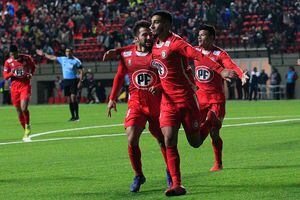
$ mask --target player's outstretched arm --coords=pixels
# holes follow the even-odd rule
[[[39,50],[36,50],[37,55],[42,56],[43,56],[48,59],[51,60],[57,60],[57,57],[53,55],[50,55],[45,53],[41,50],[37,49]]]
[[[112,50],[108,50],[107,53],[106,51],[103,57],[103,61],[105,61],[114,60],[118,58],[118,51],[115,49],[110,49]]]
[[[116,112],[117,112],[116,103],[117,102],[113,100],[109,100],[107,107],[107,116],[110,117],[111,117],[111,110],[114,109],[115,111]]]
[[[222,77],[224,79],[230,82],[231,82],[232,77],[233,78],[237,78],[238,77],[237,73],[233,70],[227,69],[223,69],[220,74]]]

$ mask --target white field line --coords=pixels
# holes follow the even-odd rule
[[[40,142],[55,141],[66,140],[83,139],[94,138],[111,137],[120,136],[124,136],[127,134],[123,133],[119,133],[117,134],[108,134],[102,135],[104,134],[98,135],[83,136],[71,137],[66,137],[54,138],[37,140],[33,140],[29,143],[36,142]],[[248,126],[257,125],[267,124],[282,123],[287,122],[300,121],[300,118],[296,118],[292,119],[276,120],[272,121],[258,122],[245,123],[235,124],[223,125],[223,128],[230,127]],[[14,144],[25,143],[22,141],[16,141],[12,142],[8,142],[0,143],[0,145],[7,145]],[[146,132],[144,133],[148,133],[150,132]],[[184,129],[179,129],[182,130]]]
[[[123,124],[113,124],[109,125],[105,125],[97,126],[81,127],[79,128],[65,129],[59,130],[49,131],[41,133],[33,134],[30,136],[32,138],[40,136],[54,133],[65,132],[75,131],[82,130],[90,129],[103,128],[112,127],[123,126]]]
[[[123,124],[113,124],[109,125],[103,125],[97,126],[83,127],[77,128],[65,129],[49,131],[35,134],[32,134],[30,137],[32,138],[44,135],[53,134],[53,133],[68,132],[72,131],[85,130],[90,129],[103,128],[112,127],[123,126]],[[225,118],[225,120],[232,120],[249,119],[258,119],[273,118],[290,117],[300,117],[300,116],[262,116],[258,117],[241,117],[229,118]]]

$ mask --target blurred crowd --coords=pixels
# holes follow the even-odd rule
[[[220,46],[225,47],[229,45],[227,42],[230,37],[236,46],[253,47],[265,46],[276,49],[285,48],[296,41],[300,25],[300,0],[294,0],[171,0],[67,0],[1,0],[0,5],[0,24],[1,48],[0,55],[2,62],[10,43],[17,43],[23,53],[35,54],[35,49],[40,48],[49,54],[62,55],[66,46],[76,46],[76,40],[93,37],[98,44],[102,46],[104,50],[131,44],[133,40],[131,32],[134,23],[140,19],[148,19],[152,12],[158,9],[166,9],[174,14],[174,31],[193,44],[197,44],[197,25],[203,23],[213,24],[216,28]]]

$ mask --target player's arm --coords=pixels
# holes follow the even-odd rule
[[[131,47],[133,45],[128,45],[130,46],[118,47],[120,48],[111,49],[105,52],[104,56],[103,57],[103,61],[115,60],[119,60],[121,55],[121,52],[125,51]]]
[[[223,66],[227,69],[229,69],[233,70],[237,73],[239,78],[241,79],[242,83],[243,86],[249,78],[246,74],[247,72],[245,71],[244,73],[243,71],[240,67],[239,68],[226,52],[222,52],[220,56],[221,59],[220,59],[222,66]]]
[[[41,50],[36,50],[37,55],[42,56],[43,56],[48,59],[51,60],[55,61],[56,59],[57,61],[57,57],[53,55],[48,55],[50,54],[45,53]]]
[[[33,61],[32,57],[28,56],[28,64],[30,68],[30,73],[26,75],[29,79],[34,75],[36,68],[35,62]]]
[[[77,87],[79,90],[82,86],[83,79],[84,69],[80,60],[77,60],[76,66],[79,80]]]
[[[109,99],[109,101],[107,107],[107,113],[108,117],[111,117],[111,110],[113,109],[117,112],[116,105],[117,96],[119,92],[122,87],[124,82],[124,78],[127,72],[127,69],[125,65],[124,64],[123,60],[120,60],[119,63],[118,70],[114,78],[113,85]]]
[[[3,72],[3,76],[5,80],[6,80],[14,76],[14,74],[11,70],[7,61],[6,61],[4,65]]]
[[[234,78],[238,75],[233,70],[229,70],[224,68],[220,65],[198,51],[188,43],[183,40],[178,40],[173,47],[177,49],[173,49],[183,56],[193,60],[203,61],[203,62],[207,63],[207,66],[221,75],[224,79],[229,80],[231,79],[229,78]]]

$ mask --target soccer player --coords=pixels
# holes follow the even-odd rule
[[[178,133],[181,124],[182,124],[186,134],[187,139],[190,145],[194,147],[198,147],[202,144],[208,133],[207,131],[200,131],[200,118],[199,108],[195,92],[196,88],[191,68],[188,65],[188,59],[205,60],[211,68],[221,74],[225,78],[235,77],[236,73],[231,70],[227,70],[222,67],[205,56],[190,45],[177,35],[171,32],[172,16],[168,11],[158,11],[152,14],[151,21],[151,27],[152,32],[157,38],[152,49],[152,65],[157,67],[163,89],[161,106],[160,121],[160,126],[164,136],[168,166],[173,182],[173,186],[165,191],[166,196],[174,196],[183,195],[187,192],[181,184],[180,165],[180,159],[177,147]],[[203,126],[201,130],[207,130]]]
[[[224,91],[223,78],[217,73],[210,69],[209,64],[204,61],[195,60],[195,77],[196,83],[199,89],[197,92],[197,95],[200,106],[200,119],[206,118],[204,123],[211,124],[209,128],[210,135],[212,140],[212,144],[215,156],[215,162],[214,166],[209,171],[217,171],[223,169],[222,160],[222,152],[223,142],[219,134],[222,123],[225,116],[225,96]],[[213,60],[218,63],[225,68],[234,70],[242,81],[243,85],[249,77],[232,61],[226,51],[214,45],[215,37],[215,30],[213,26],[207,25],[200,25],[199,30],[198,38],[199,46],[195,48]],[[217,120],[211,118],[216,115]]]
[[[148,120],[150,133],[156,138],[161,148],[162,153],[166,163],[166,149],[164,143],[164,139],[159,124],[159,120],[161,96],[161,86],[158,74],[156,68],[151,66],[152,55],[150,51],[153,43],[153,39],[150,29],[150,23],[144,20],[136,22],[133,31],[135,39],[135,45],[123,47],[118,50],[121,57],[119,64],[117,73],[114,79],[113,86],[108,104],[108,115],[110,118],[112,109],[116,110],[116,100],[119,92],[123,84],[125,75],[128,74],[130,79],[129,92],[128,108],[125,120],[125,126],[128,139],[128,152],[132,167],[135,173],[134,180],[130,187],[130,192],[138,192],[141,186],[146,180],[142,170],[141,153],[139,145],[139,140],[142,132],[145,128],[146,123]],[[167,176],[168,184],[171,184],[171,178],[167,170]],[[103,57],[109,57],[110,51]]]
[[[30,114],[28,109],[31,93],[31,89],[30,80],[35,71],[36,67],[32,59],[29,55],[19,54],[17,46],[11,44],[10,49],[10,58],[5,61],[3,73],[4,79],[11,79],[11,97],[13,105],[15,106],[17,111],[19,120],[25,132],[24,131],[23,141],[26,142],[31,141],[29,136],[31,132],[30,118]]]
[[[44,53],[42,50],[37,50],[36,53],[41,56],[45,56],[46,58],[54,61],[55,60],[59,62],[62,68],[64,89],[64,95],[67,96],[69,103],[69,107],[71,115],[71,117],[69,121],[79,121],[79,106],[77,98],[78,88],[79,90],[82,86],[83,74],[83,69],[81,61],[73,55],[73,49],[71,48],[66,48],[65,51],[65,55],[67,56],[58,57]]]

